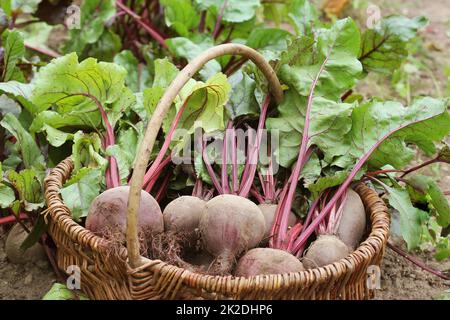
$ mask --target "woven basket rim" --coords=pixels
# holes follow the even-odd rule
[[[330,276],[337,277],[349,272],[348,278],[351,277],[351,271],[355,270],[357,265],[363,263],[383,249],[388,239],[390,222],[388,210],[384,202],[375,192],[363,183],[356,184],[355,190],[362,198],[370,194],[376,194],[377,200],[371,207],[363,206],[370,211],[369,217],[375,216],[375,219],[370,219],[371,226],[369,236],[350,254],[341,260],[325,266],[302,271],[283,274],[259,275],[249,277],[219,276],[196,273],[170,264],[160,260],[143,259],[147,262],[137,268],[132,269],[127,262],[128,273],[136,276],[140,273],[149,268],[156,270],[170,268],[173,273],[182,273],[185,278],[194,276],[208,281],[226,279],[234,282],[271,283],[275,281],[288,285],[293,277],[296,281],[303,279],[312,279],[320,283],[328,280]],[[44,181],[45,197],[49,214],[53,222],[60,226],[66,226],[62,230],[66,236],[76,243],[107,255],[112,252],[111,247],[112,243],[105,239],[96,235],[73,220],[70,214],[70,210],[64,203],[60,194],[60,190],[73,171],[73,162],[69,156],[54,167]],[[120,250],[113,249],[123,261],[127,261],[127,248],[123,245]],[[228,292],[225,287],[221,292]]]

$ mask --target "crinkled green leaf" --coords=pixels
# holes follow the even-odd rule
[[[114,57],[114,63],[115,63],[123,67],[127,70],[127,75],[125,79],[126,85],[134,92],[139,92],[144,90],[152,85],[153,80],[152,76],[148,67],[139,63],[139,62],[132,52],[128,50],[122,51]]]
[[[129,159],[131,164],[133,164],[137,153],[137,149],[140,143],[144,136],[145,126],[143,122],[138,122],[138,123],[129,128],[125,130],[121,130],[118,137],[117,142]]]
[[[414,207],[411,202],[410,198],[406,190],[395,188],[391,188],[385,185],[386,189],[387,187],[389,204],[398,211],[400,218],[400,231],[403,238],[406,241],[408,249],[409,250],[415,249],[419,245],[421,233],[420,210]]]
[[[322,171],[322,167],[321,162],[319,158],[316,153],[312,153],[311,156],[305,165],[300,176],[300,179],[303,179],[303,185],[308,188],[308,186],[314,183],[320,176]]]
[[[311,113],[311,120],[309,134],[311,136],[310,143],[318,146],[325,154],[325,161],[330,162],[335,157],[346,154],[349,149],[342,142],[342,137],[350,131],[351,127],[351,122],[349,121],[354,105],[343,103],[339,103],[319,97],[316,97],[313,102]],[[266,124],[267,128],[272,131],[278,131],[279,135],[279,146],[275,153],[278,162],[284,167],[290,167],[297,157],[302,137],[307,102],[307,98],[302,96],[291,90],[285,94],[282,104],[278,107],[279,115],[277,118],[271,118],[267,119]]]
[[[275,69],[278,70],[281,66],[285,65],[292,66],[299,65],[297,66],[307,65],[311,63],[310,56],[310,52],[314,50],[315,43],[313,38],[304,36],[288,40],[287,50],[283,51],[280,55],[280,59],[275,66]]]
[[[65,127],[76,128],[98,128],[101,124],[101,117],[100,113],[95,110],[86,113],[84,112],[72,112],[61,114],[55,111],[47,110],[37,114],[32,123],[30,127],[30,132],[34,133],[43,131],[46,125],[47,125],[57,129]]]
[[[12,189],[8,186],[2,183],[0,183],[0,208],[4,209],[7,208],[14,202],[15,198],[14,190]]]
[[[4,92],[4,93],[18,101],[21,105],[25,107],[31,114],[34,114],[37,108],[32,104],[30,100],[32,92],[32,85],[27,83],[27,84],[12,80],[7,82],[0,82],[0,91]]]
[[[352,19],[348,18],[335,22],[330,29],[320,29],[317,36],[316,44],[313,50],[303,50],[303,52],[298,52],[298,44],[288,48],[296,51],[293,53],[289,53],[284,54],[284,59],[291,60],[290,64],[282,65],[279,72],[281,79],[291,87],[304,96],[308,96],[313,82],[317,75],[319,75],[318,83],[315,89],[315,96],[321,96],[329,99],[336,100],[347,90],[352,88],[357,83],[357,78],[360,74],[362,70],[361,64],[357,58],[359,52],[360,40],[360,33],[355,23]],[[303,41],[300,45],[303,48],[310,48],[311,39],[307,37],[302,37],[297,41]]]
[[[117,145],[111,145],[107,148],[106,153],[106,155],[114,157],[118,165],[119,172],[119,176],[121,181],[126,183],[128,177],[130,173],[130,169],[132,165],[130,159],[126,153],[124,152],[120,146],[116,144]]]
[[[69,133],[56,129],[51,126],[44,124],[43,130],[45,131],[47,140],[51,145],[55,147],[59,147],[64,144],[67,140],[72,140],[73,138],[73,134]]]
[[[92,201],[100,194],[101,184],[100,185],[102,172],[99,168],[93,168],[83,167],[76,174],[72,176],[70,180],[66,182],[60,192],[64,202],[71,211],[73,219],[77,221],[81,218],[87,216]]]
[[[141,119],[145,120],[150,118],[154,111],[160,99],[165,92],[165,88],[157,86],[151,88],[145,89],[143,93],[143,110],[139,110],[139,114],[141,115]],[[163,127],[169,126],[168,121],[174,117],[170,113],[174,113],[169,109],[169,113],[164,119],[163,123]]]
[[[439,225],[443,227],[447,227],[450,223],[450,205],[447,199],[441,190],[436,182],[430,177],[418,174],[408,179],[409,184],[413,187],[415,191],[422,193],[425,197],[431,208],[430,209],[435,212],[437,221]]]
[[[126,115],[128,115],[130,110],[135,110],[136,106],[139,102],[137,100],[137,96],[127,87],[123,87],[119,98],[111,104],[110,108],[107,112],[108,119],[110,123],[113,128],[115,127],[117,122]]]
[[[160,3],[164,8],[164,12],[165,22],[167,26],[173,29],[181,36],[185,37],[189,35],[191,29],[193,29],[199,25],[200,16],[194,7],[191,0],[161,0]]]
[[[287,31],[282,29],[272,28],[257,28],[252,31],[248,37],[246,45],[257,50],[268,60],[277,60],[281,52],[287,50],[287,41],[291,34]]]
[[[155,73],[153,86],[144,90],[143,95],[143,107],[147,115],[146,118],[140,117],[144,120],[149,117],[154,111],[159,101],[166,89],[177,75],[179,71],[167,58],[155,60],[154,65]],[[175,99],[175,104],[179,107],[182,100],[191,92],[191,88],[195,80],[191,79],[183,88]],[[163,122],[163,129],[166,133],[170,125],[175,114],[175,110],[171,108],[168,115],[165,118]]]
[[[208,79],[205,83],[199,82],[192,88],[191,94],[187,97],[188,101],[186,104],[185,109],[181,117],[178,128],[188,129],[190,133],[193,133],[194,129],[200,127],[206,132],[211,132],[225,129],[224,114],[224,106],[228,100],[231,89],[231,87],[227,80],[227,77],[223,73],[219,73]]]
[[[11,170],[7,172],[7,177],[19,194],[19,199],[24,204],[26,211],[32,211],[40,208],[44,206],[43,191],[42,183],[43,177],[43,172],[39,172],[34,169],[25,169],[19,172]]]
[[[139,122],[135,127],[131,127],[125,130],[121,130],[118,138],[115,145],[109,146],[107,150],[106,149],[106,154],[115,158],[118,164],[120,178],[124,185],[127,183],[127,179],[133,167],[138,147],[143,137],[143,123]]]
[[[26,99],[30,99],[32,94],[32,85],[30,84],[21,83],[16,81],[10,81],[6,82],[0,82],[0,90],[6,93],[11,94],[16,97],[20,96]]]
[[[223,19],[224,21],[236,23],[246,21],[252,19],[255,15],[256,11],[260,5],[260,0],[247,0],[243,1],[237,0],[195,0],[200,6],[200,8],[205,9],[213,8],[215,12],[221,12],[222,7],[225,5],[223,12]]]
[[[181,57],[187,59],[189,62],[195,58],[205,50],[212,47],[214,45],[213,41],[209,38],[205,38],[200,42],[193,42],[191,39],[180,37],[165,40],[167,44],[172,53],[177,57]],[[201,69],[200,74],[204,80],[209,78],[215,74],[220,72],[221,68],[220,64],[215,60],[211,60]]]
[[[29,168],[33,167],[42,168],[45,166],[44,158],[41,152],[34,139],[26,129],[22,127],[22,126],[16,117],[9,113],[10,114],[6,114],[0,122],[0,125],[10,132],[17,140],[17,146],[21,155],[23,162],[25,168]]]
[[[90,300],[87,296],[80,292],[68,289],[65,285],[59,283],[55,283],[50,290],[46,293],[42,299],[43,300]]]
[[[88,46],[87,50],[83,54],[84,57],[94,57],[102,61],[108,62],[113,61],[114,56],[121,50],[122,44],[121,37],[113,31],[107,28],[101,35],[99,39],[94,43]]]
[[[155,74],[153,83],[152,87],[144,90],[143,95],[143,107],[146,112],[148,117],[153,113],[160,99],[164,93],[166,89],[179,72],[179,70],[166,58],[162,59],[157,59],[154,64]],[[171,123],[173,109],[169,109],[169,115],[166,116],[163,124],[163,128],[170,125],[168,119]],[[185,90],[182,89],[179,95]],[[181,100],[176,98],[175,100],[177,101]]]
[[[0,114],[5,114],[9,113],[15,116],[15,117],[19,117],[19,116],[21,112],[21,107],[17,102],[6,95],[1,93],[0,98]]]
[[[219,73],[204,82],[193,80],[187,83],[179,95],[178,100],[175,104],[175,108],[171,108],[171,112],[166,117],[163,122],[163,131],[167,134],[177,111],[185,104],[185,107],[178,124],[177,129],[184,129],[176,131],[172,139],[172,146],[176,146],[176,152],[181,151],[187,141],[186,139],[198,128],[202,128],[203,131],[207,133],[224,130],[225,128],[225,104],[227,103],[231,89],[226,77],[223,73]]]
[[[17,143],[13,143],[13,142],[8,140],[6,141],[5,142],[5,149],[8,153],[8,157],[2,162],[2,166],[4,171],[11,170],[16,170],[22,163],[23,162],[20,151],[20,147]]]
[[[135,93],[134,94],[135,98],[135,102],[132,106],[131,108],[133,112],[137,114],[141,120],[146,121],[148,120],[149,114],[144,105],[144,93],[142,92],[137,92]]]
[[[81,131],[79,131],[74,134],[72,150],[72,159],[74,163],[74,172],[78,172],[80,170],[84,167],[91,168],[95,168],[100,167],[103,171],[108,164],[107,160],[100,155],[101,145],[101,140],[97,133],[84,133]]]
[[[297,35],[302,36],[311,34],[313,28],[315,28],[319,22],[319,15],[316,8],[311,4],[309,0],[292,0],[288,12],[288,17],[291,23],[294,28]]]
[[[45,21],[40,20],[30,24],[24,26],[20,28],[20,30],[25,40],[25,45],[28,45],[44,49],[51,49],[48,44],[50,43],[53,36],[52,31],[59,27],[47,24]]]
[[[266,1],[262,3],[263,8],[263,12],[264,18],[266,21],[270,21],[274,23],[276,27],[279,27],[282,23],[286,21],[286,16],[287,16],[289,12],[289,8],[287,4],[287,2],[283,3],[278,1],[270,2]]]
[[[77,53],[72,53],[56,59],[55,59],[37,73],[34,83],[33,95],[31,100],[35,104],[39,111],[44,111],[51,107],[56,107],[58,112],[62,113],[78,111],[86,112],[98,109],[96,105],[92,99],[79,94],[88,94],[94,96],[105,108],[105,104],[111,104],[120,98],[124,85],[126,70],[116,64],[103,62],[98,62],[93,58],[89,58],[79,63]]]
[[[412,19],[402,16],[390,16],[380,21],[375,27],[364,32],[362,36],[361,48],[359,58],[363,65],[365,71],[373,71],[383,73],[390,73],[399,67],[408,55],[408,51],[407,47],[410,41],[417,36],[417,30],[427,25],[427,18],[420,16]]]
[[[23,56],[25,52],[24,40],[21,34],[18,30],[6,30],[2,35],[2,39],[4,51],[4,65],[2,79],[6,82],[14,79],[14,73],[21,71],[17,69],[16,64]]]
[[[319,178],[313,183],[307,185],[307,188],[312,192],[313,196],[313,198],[317,198],[320,193],[321,192],[329,188],[340,185],[347,177],[349,173],[348,171],[336,171],[334,174],[330,175],[323,176]]]
[[[170,62],[167,58],[162,59],[156,59],[154,63],[155,75],[153,85],[153,87],[158,87],[165,88],[169,86],[172,81],[177,75],[179,71],[175,65]]]
[[[109,19],[113,17],[116,12],[115,1],[113,0],[91,0],[83,2],[80,8],[80,28],[72,28],[70,31],[70,40],[66,42],[63,49],[65,53],[76,52],[80,55],[82,53],[87,44],[92,44],[99,40],[105,28],[105,24]]]
[[[226,105],[226,110],[229,117],[233,119],[240,116],[247,115],[258,115],[260,111],[258,104],[256,100],[255,95],[256,83],[249,75],[239,69],[238,71],[229,77],[228,80],[232,88],[231,90],[230,97]]]
[[[390,132],[400,127],[405,127],[391,136],[370,156],[369,164],[377,168],[389,164],[396,168],[403,168],[411,161],[414,155],[414,151],[405,145],[412,142],[427,153],[435,151],[434,141],[439,141],[450,132],[450,115],[447,110],[447,101],[442,99],[420,98],[408,107],[403,107],[400,103],[392,102],[381,102],[375,101],[369,102],[355,108],[352,114],[352,128],[343,141],[347,141],[349,147],[347,157],[359,158],[384,136]]]

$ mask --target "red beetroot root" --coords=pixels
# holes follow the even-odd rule
[[[366,228],[366,217],[365,208],[362,201],[360,197],[356,192],[349,188],[347,192],[347,196],[344,205],[338,228],[336,234],[341,241],[345,243],[348,247],[354,250],[359,244],[365,232]]]
[[[293,255],[285,251],[277,249],[267,248],[256,248],[247,252],[244,256],[239,259],[234,275],[246,277],[259,275],[280,274],[293,272],[297,272],[305,270],[302,263]]]
[[[226,194],[217,196],[207,202],[204,212],[200,220],[200,232],[202,241],[204,248],[216,258],[214,269],[218,274],[229,274],[232,268],[236,256],[242,252],[257,246],[263,238],[265,230],[265,224],[264,217],[257,205],[248,199],[239,196]]]
[[[129,190],[129,186],[121,186],[113,188],[107,190],[95,198],[91,205],[86,221],[86,228],[98,235],[108,237],[112,237],[121,242],[125,240],[126,236],[126,219]],[[146,235],[160,233],[164,230],[162,213],[158,203],[149,193],[142,191],[141,196],[140,205],[138,213],[138,230],[142,235]]]
[[[322,235],[310,245],[306,254],[302,261],[305,268],[310,269],[327,265],[338,261],[344,258],[350,254],[350,250],[340,239],[335,236],[329,235]]]
[[[166,232],[183,233],[191,244],[195,244],[196,240],[196,228],[198,230],[200,218],[207,202],[195,196],[182,196],[177,198],[169,203],[164,210],[163,214],[164,222],[164,228]]]

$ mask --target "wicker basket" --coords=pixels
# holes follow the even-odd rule
[[[136,217],[144,175],[155,140],[163,119],[177,94],[187,81],[208,61],[224,54],[238,54],[251,59],[261,70],[268,80],[272,94],[278,103],[282,98],[282,90],[274,71],[259,53],[245,46],[236,44],[226,44],[211,48],[189,63],[177,76],[161,99],[150,121],[144,138],[139,150],[132,177],[127,220],[127,246],[119,249],[108,241],[94,234],[73,221],[70,211],[61,199],[60,192],[61,187],[70,176],[74,166],[70,159],[66,159],[53,169],[45,181],[45,198],[48,206],[49,220],[49,232],[57,246],[57,265],[63,272],[71,265],[77,265],[81,271],[81,288],[91,299],[300,299],[368,299],[373,297],[373,290],[366,287],[368,266],[380,264],[389,232],[389,218],[387,207],[374,191],[360,183],[355,189],[363,200],[370,223],[367,239],[348,257],[330,265],[301,272],[278,275],[263,275],[246,278],[229,276],[225,277],[199,274],[171,265],[159,260],[151,260],[140,256],[136,224]]]

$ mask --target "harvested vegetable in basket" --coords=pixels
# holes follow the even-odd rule
[[[351,17],[324,22],[309,1],[169,1],[83,1],[80,8],[82,28],[68,28],[68,39],[56,51],[31,44],[42,37],[34,20],[20,20],[34,16],[49,35],[59,17],[47,17],[45,6],[54,6],[62,13],[69,7],[56,1],[38,1],[34,4],[0,5],[0,29],[2,33],[0,100],[0,207],[11,217],[25,218],[37,227],[28,236],[27,246],[41,237],[44,205],[43,183],[47,170],[62,162],[71,177],[59,177],[64,183],[54,198],[60,199],[78,226],[91,230],[79,238],[107,239],[114,248],[110,255],[121,254],[132,269],[157,260],[197,273],[245,277],[296,272],[322,267],[348,259],[370,235],[367,200],[359,190],[362,183],[379,192],[396,211],[392,221],[410,251],[419,247],[422,238],[439,239],[438,259],[448,258],[450,206],[433,178],[413,174],[416,170],[438,162],[450,163],[449,148],[443,141],[450,132],[450,117],[447,98],[412,97],[409,88],[405,104],[376,97],[365,98],[357,92],[357,83],[368,74],[391,74],[401,69],[419,29],[427,24],[426,18],[384,17],[377,26],[364,30]],[[408,167],[418,151],[434,159]]]

